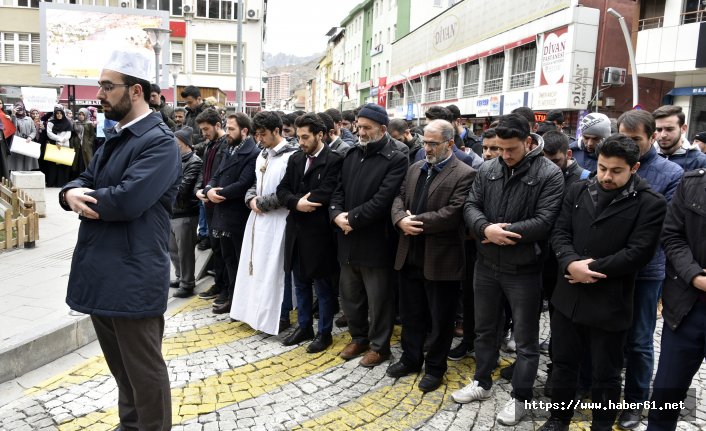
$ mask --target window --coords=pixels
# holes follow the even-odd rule
[[[463,65],[464,75],[463,97],[475,96],[478,94],[479,72],[479,60],[474,61],[470,62]]]
[[[27,7],[38,8],[39,6],[39,0],[17,0],[17,6],[22,7]]]
[[[183,64],[183,42],[174,41],[170,41],[170,47],[171,63]]]
[[[683,7],[683,12],[681,16],[681,24],[685,24],[706,21],[706,5],[702,1],[698,0],[684,0]]]
[[[485,93],[490,93],[499,92],[502,90],[503,82],[504,52],[490,56],[486,60]]]
[[[662,27],[666,6],[664,0],[642,0],[640,3],[640,13],[638,31]]]
[[[197,17],[214,19],[235,20],[238,18],[237,7],[237,0],[197,0],[196,15]]]
[[[440,72],[427,76],[427,91],[425,99],[425,102],[436,101],[440,101],[441,85],[441,76]]]
[[[135,0],[135,8],[147,10],[156,10],[169,11],[171,15],[176,15],[180,16],[183,15],[182,8],[182,0]],[[83,4],[86,4],[90,2],[100,3],[104,3],[105,0],[82,0]]]
[[[220,73],[225,74],[234,73],[236,69],[236,45],[205,43],[196,43],[195,56],[196,54],[196,62],[195,69],[197,72]]]
[[[446,83],[445,88],[444,99],[452,99],[457,97],[458,77],[458,68],[453,68],[446,70]]]
[[[34,64],[40,64],[40,50],[39,45],[40,39],[39,34],[4,32],[0,34],[0,62],[5,63]]]
[[[536,45],[533,41],[532,43],[513,49],[513,61],[510,85],[510,89],[530,87],[534,85],[536,57],[537,55]]]

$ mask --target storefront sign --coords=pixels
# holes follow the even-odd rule
[[[523,106],[527,106],[527,92],[515,92],[511,93],[504,94],[502,108],[499,115],[505,115],[511,113],[515,109]]]
[[[565,59],[568,53],[568,27],[564,27],[544,34],[544,43],[542,49],[542,65],[540,85],[550,85],[564,82],[565,65]]]
[[[442,51],[448,48],[454,41],[459,29],[459,19],[454,15],[448,15],[439,22],[433,31],[432,34],[433,45],[436,50]]]

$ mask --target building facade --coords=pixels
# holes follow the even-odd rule
[[[168,50],[168,62],[182,64],[182,71],[176,79],[178,94],[185,85],[194,85],[202,89],[203,96],[214,96],[222,106],[235,106],[236,72],[237,19],[241,19],[243,23],[243,88],[245,105],[251,109],[259,108],[262,89],[262,50],[267,9],[267,0],[248,0],[240,14],[237,9],[238,0],[164,0],[158,1],[136,0],[60,0],[54,3],[77,4],[87,8],[96,6],[131,9],[163,10],[169,12],[169,27],[171,31]],[[10,102],[20,98],[21,87],[58,88],[60,102],[68,103],[68,90],[60,86],[43,83],[40,74],[40,25],[38,0],[0,0],[0,71],[0,97]],[[75,86],[75,105],[95,105],[96,86]],[[169,104],[173,102],[173,89],[169,88],[162,92]],[[173,87],[173,80],[170,75],[167,82]]]
[[[291,96],[290,81],[291,75],[287,73],[270,75],[267,80],[266,103],[268,107],[279,107],[283,101],[288,100]]]

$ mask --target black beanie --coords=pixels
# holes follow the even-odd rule
[[[380,124],[387,126],[389,123],[389,118],[387,113],[385,109],[379,105],[372,103],[368,103],[361,108],[357,116],[367,118]]]
[[[193,130],[190,126],[185,126],[175,132],[174,133],[175,137],[191,148],[193,148],[192,140]]]

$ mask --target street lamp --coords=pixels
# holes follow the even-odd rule
[[[173,96],[174,94],[173,103],[173,107],[176,108],[177,106],[177,79],[178,75],[182,72],[182,64],[178,63],[168,63],[167,65],[171,74],[173,78]]]
[[[184,19],[186,26],[186,30],[184,48],[184,62],[187,84],[187,85],[191,85],[191,78],[193,69],[191,55],[191,26],[195,16],[193,10],[189,6],[188,11],[184,10]]]
[[[407,75],[400,73],[401,76],[405,79],[409,86],[413,97],[416,101],[417,97],[416,92],[413,87],[412,83]],[[419,107],[418,102],[415,102],[415,106],[416,104],[418,109],[417,118],[417,126],[420,126],[420,121],[421,113]]]
[[[633,108],[638,105],[638,77],[635,56],[629,31],[626,24],[625,19],[622,15],[612,8],[608,8],[607,12],[618,20],[622,30],[625,40],[632,71]]]
[[[160,66],[160,62],[159,58],[161,53],[162,43],[164,43],[164,36],[165,36],[171,33],[171,30],[155,27],[148,27],[143,29],[147,34],[152,46],[155,53],[155,84],[159,85]]]

